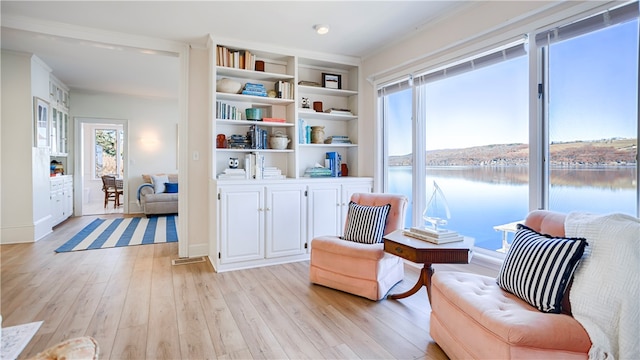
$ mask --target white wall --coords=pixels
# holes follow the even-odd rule
[[[48,82],[50,69],[37,57],[27,54],[2,51],[1,65],[2,73],[2,123],[1,162],[3,169],[1,194],[0,198],[2,211],[2,228],[0,234],[0,243],[4,244],[36,241],[51,231],[50,220],[48,153],[47,148],[39,149],[33,147],[34,128],[33,121],[33,96],[37,96],[45,100],[49,101]],[[34,167],[35,159],[40,167]]]
[[[170,173],[177,173],[177,126],[179,115],[178,99],[170,99],[134,97],[127,95],[71,91],[70,117],[74,120],[72,129],[76,130],[75,117],[128,120],[128,154],[129,162],[126,169],[128,189],[128,213],[138,213],[142,211],[137,204],[137,190],[142,181],[141,174]],[[80,169],[74,169],[73,173],[77,173]],[[76,138],[74,133],[72,142]],[[79,195],[78,190],[74,194]]]
[[[212,92],[209,82],[211,70],[209,64],[209,49],[191,49],[189,56],[189,95],[188,140],[187,149],[188,157],[186,173],[188,191],[188,213],[187,220],[189,248],[188,253],[189,257],[209,255],[209,228],[217,225],[209,220],[209,198],[208,194],[211,163],[211,149],[215,146],[209,123]],[[198,159],[194,159],[194,153],[198,153]]]

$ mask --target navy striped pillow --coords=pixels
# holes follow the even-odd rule
[[[388,204],[381,206],[367,206],[358,204],[350,200],[347,216],[344,236],[342,238],[346,240],[362,243],[372,244],[381,242],[386,224],[387,216],[392,205]]]
[[[560,313],[562,299],[569,282],[587,245],[586,239],[580,238],[560,238],[542,234],[520,224],[517,229],[516,235],[499,272],[497,282],[501,288],[515,295],[543,312],[552,313]]]

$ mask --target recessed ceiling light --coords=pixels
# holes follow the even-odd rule
[[[314,29],[318,35],[323,35],[329,32],[329,26],[327,25],[317,24],[319,25],[314,25]]]

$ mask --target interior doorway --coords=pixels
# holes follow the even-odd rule
[[[98,118],[75,118],[79,134],[77,148],[80,148],[77,167],[80,171],[76,183],[80,185],[81,189],[76,206],[80,215],[123,214],[128,213],[127,176],[127,146],[128,142],[127,131],[127,120],[102,119]],[[119,205],[112,199],[105,202],[102,175],[108,175],[115,176],[122,188],[122,194],[119,200]]]

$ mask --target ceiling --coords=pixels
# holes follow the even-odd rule
[[[120,1],[3,1],[0,5],[2,19],[1,48],[35,54],[53,69],[53,74],[73,90],[93,91],[170,98],[178,98],[179,58],[167,53],[149,55],[143,46],[112,46],[123,44],[117,40],[135,37],[168,40],[174,42],[204,45],[209,34],[215,38],[228,39],[312,52],[335,54],[364,58],[395,42],[415,33],[436,19],[468,3],[455,1]],[[325,35],[317,35],[312,28],[316,24],[328,24],[331,30]],[[109,40],[87,42],[86,37]],[[83,38],[61,34],[87,34]]]

